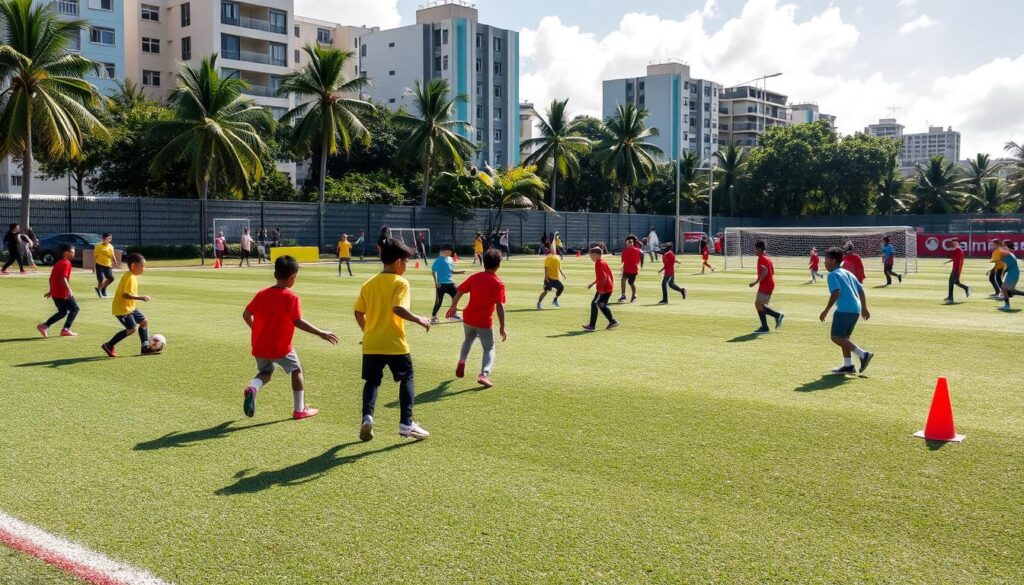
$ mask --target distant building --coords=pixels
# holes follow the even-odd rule
[[[533,103],[529,102],[522,102],[519,107],[519,120],[520,142],[521,145],[535,136],[535,126],[537,114]],[[520,147],[520,159],[523,160],[529,156],[532,151],[524,146]]]
[[[786,95],[775,92],[767,91],[755,86],[738,86],[724,89],[721,94],[720,111],[721,118],[720,131],[723,145],[732,145],[750,147],[757,145],[759,135],[769,128],[789,126],[790,122]]]
[[[933,156],[943,156],[947,162],[957,162],[960,158],[961,134],[957,131],[953,131],[951,127],[944,129],[939,126],[931,126],[927,133],[920,133],[904,134],[903,139],[904,141],[900,157],[902,166],[912,166],[928,162]]]
[[[812,102],[803,102],[789,105],[789,117],[791,125],[796,125],[816,122],[820,120],[824,120],[833,128],[835,128],[836,116],[828,114],[821,113],[818,104]]]
[[[877,137],[885,137],[897,139],[902,141],[903,136],[904,126],[900,124],[892,117],[887,119],[880,119],[878,123],[867,126],[864,131],[866,135]]]

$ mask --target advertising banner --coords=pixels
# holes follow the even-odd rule
[[[918,233],[917,238],[918,257],[949,257],[954,246],[953,239],[958,237],[960,246],[964,251],[966,256],[976,258],[988,258],[991,254],[991,241],[997,238],[1011,243],[1011,249],[1016,251],[1024,250],[1024,234],[1018,233],[991,233],[973,234],[973,241],[969,233],[949,234],[940,234]]]

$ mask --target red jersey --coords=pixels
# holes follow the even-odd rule
[[[767,274],[760,283],[758,289],[758,293],[771,294],[775,288],[774,277],[774,267],[772,262],[766,254],[762,254],[761,256],[758,256],[757,264],[758,276],[760,277],[765,268],[767,270]]]
[[[964,264],[964,260],[965,256],[963,250],[958,244],[952,251],[952,270],[957,273],[961,272]]]
[[[472,274],[458,286],[458,292],[470,295],[470,300],[462,315],[464,324],[474,327],[483,328],[491,328],[493,324],[493,315],[497,304],[506,302],[505,286],[498,276],[492,272],[485,271]]]
[[[841,265],[842,268],[852,273],[856,277],[859,282],[863,283],[866,277],[865,271],[862,259],[857,254],[850,252],[844,256]]]
[[[65,278],[69,281],[72,273],[72,263],[68,260],[63,258],[54,264],[49,277],[49,291],[52,299],[65,299],[70,297],[69,287],[65,285]]]
[[[629,246],[624,249],[623,250],[621,255],[622,269],[623,274],[630,275],[638,274],[642,255],[641,249],[633,246]]]
[[[292,341],[295,329],[294,321],[301,319],[301,309],[299,297],[287,288],[274,286],[261,290],[244,309],[253,316],[253,326],[251,332],[252,355],[259,358],[270,359],[279,359],[293,351]]]
[[[596,286],[597,292],[601,294],[612,293],[614,290],[614,278],[611,270],[607,262],[602,259],[598,259],[595,263]]]
[[[819,269],[819,255],[813,252],[810,256],[810,270],[817,272]]]
[[[676,258],[674,254],[670,249],[662,255],[662,259],[664,268],[664,276],[674,276],[675,268],[675,264]]]

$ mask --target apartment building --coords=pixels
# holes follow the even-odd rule
[[[659,136],[650,138],[650,142],[664,151],[666,159],[673,160],[688,152],[693,152],[703,159],[710,157],[719,147],[719,94],[722,87],[715,82],[693,78],[686,63],[675,60],[648,64],[645,77],[605,80],[602,85],[602,111],[604,119],[613,116],[619,104],[631,104],[648,111],[647,126],[659,129]]]
[[[520,162],[519,88],[519,33],[481,23],[475,6],[464,1],[430,2],[416,11],[416,24],[387,30],[375,29],[359,37],[360,72],[374,82],[365,92],[373,99],[394,110],[411,103],[406,91],[418,80],[445,79],[454,93],[467,99],[456,104],[456,118],[471,124],[474,129],[464,134],[477,145],[476,164],[498,167],[514,166]]]
[[[380,29],[345,25],[297,15],[294,20],[293,31],[293,67],[300,67],[305,65],[308,57],[302,49],[308,45],[330,46],[353,53],[346,72],[346,79],[353,79],[360,76],[359,55],[360,37]]]
[[[836,116],[828,114],[821,113],[818,104],[814,102],[802,102],[789,105],[789,120],[791,125],[796,125],[808,123],[813,123],[822,120],[826,121],[832,128],[835,128]]]
[[[721,118],[720,129],[723,144],[750,147],[757,145],[760,134],[770,128],[790,125],[789,110],[787,106],[787,96],[776,92],[767,91],[759,87],[747,85],[727,88],[721,92],[720,111]]]
[[[934,156],[942,156],[948,162],[957,162],[960,158],[961,134],[950,127],[944,128],[940,126],[930,126],[927,133],[907,133],[903,135],[903,145],[900,156],[902,166],[913,166],[926,163]]]
[[[863,132],[869,136],[880,137],[884,137],[893,138],[902,141],[905,127],[897,122],[895,118],[886,118],[880,119],[877,124],[868,125]]]
[[[530,102],[522,102],[519,107],[519,122],[520,144],[535,137],[536,131],[537,113],[534,104]],[[520,151],[520,161],[526,158],[532,153],[531,149],[521,146]]]

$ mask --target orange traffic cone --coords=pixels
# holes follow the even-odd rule
[[[961,442],[965,439],[965,435],[956,435],[946,377],[939,377],[924,430],[914,434],[915,437],[923,438],[930,441]]]
[[[221,266],[221,264],[219,258],[216,258],[215,260],[214,267],[215,269],[219,269]]]
[[[420,263],[418,259],[417,260],[415,263],[415,269],[419,269],[420,267]]]
[[[453,260],[455,263],[459,262],[459,258],[457,253],[453,253]]]
[[[576,256],[577,258],[581,257],[581,253],[580,250],[577,250],[576,252]]]

